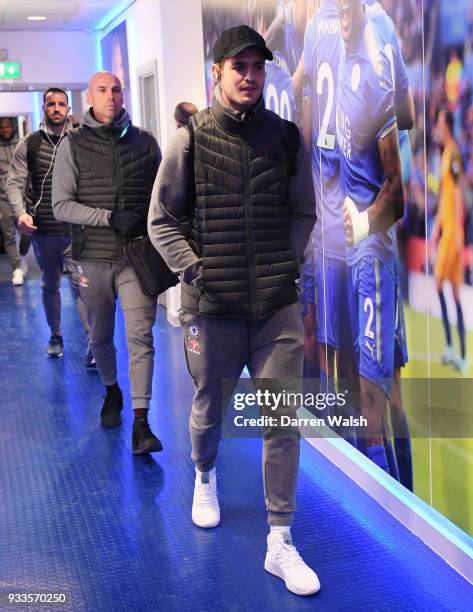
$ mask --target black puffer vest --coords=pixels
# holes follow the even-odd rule
[[[203,286],[201,291],[190,285],[182,284],[182,309],[206,315],[260,319],[297,300],[295,281],[298,276],[298,269],[290,241],[289,178],[294,169],[299,143],[297,127],[263,108],[247,121],[238,121],[227,114],[214,98],[212,107],[191,117],[191,155],[194,161],[195,192],[189,197],[190,225],[189,243],[203,263]]]
[[[131,125],[123,131],[109,126],[105,126],[95,129],[84,124],[69,134],[72,156],[78,171],[76,198],[79,203],[86,206],[103,208],[113,211],[135,210],[142,213],[143,219],[142,224],[132,234],[124,236],[110,227],[99,227],[72,225],[72,257],[79,260],[123,261],[123,241],[146,233],[147,216],[153,187],[159,163],[155,141],[150,134]]]
[[[31,178],[31,205],[28,210],[34,217],[34,224],[37,228],[38,233],[54,235],[68,235],[70,231],[70,225],[59,221],[53,216],[52,205],[52,184],[53,166],[52,162],[54,150],[57,154],[57,146],[61,139],[59,135],[53,134],[46,135],[42,129],[30,134],[26,139],[28,168]]]

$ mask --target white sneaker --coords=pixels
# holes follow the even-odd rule
[[[13,271],[12,278],[12,284],[15,286],[19,286],[24,284],[24,276],[22,271],[21,268],[18,268]]]
[[[216,478],[216,470],[215,466],[210,472],[201,472],[196,469],[196,474],[195,485],[192,509],[192,521],[198,526],[202,528],[212,528],[217,526],[220,521],[220,510],[217,497]]]
[[[445,365],[448,364],[453,363],[455,360],[455,352],[452,345],[447,345],[444,350],[441,356],[441,363]]]
[[[292,542],[291,536],[289,532],[270,532],[267,539],[268,546],[264,566],[265,570],[281,578],[285,583],[288,590],[299,595],[311,595],[317,593],[320,588],[320,582],[315,572],[304,563]]]
[[[460,357],[458,357],[453,363],[455,369],[459,372],[464,375],[468,375],[468,362],[464,359]]]

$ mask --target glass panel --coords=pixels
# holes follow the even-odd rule
[[[319,225],[311,239],[301,280],[306,338],[306,376],[321,377],[325,386],[336,386],[338,378],[350,374],[350,362],[332,331],[341,321],[356,320],[348,312],[351,301],[358,303],[359,350],[378,358],[378,330],[393,311],[393,320],[388,322],[391,336],[407,345],[408,359],[401,350],[393,355],[394,389],[382,428],[385,450],[391,433],[401,480],[409,485],[409,443],[412,446],[413,491],[471,534],[473,527],[473,445],[470,419],[473,412],[465,399],[473,396],[468,386],[472,371],[467,362],[473,343],[473,140],[473,0],[353,0],[344,4],[362,7],[380,52],[383,75],[392,84],[372,83],[379,95],[367,95],[366,80],[372,56],[366,53],[364,70],[347,55],[338,13],[339,3],[328,0],[239,0],[231,3],[223,0],[203,0],[203,14],[207,93],[210,104],[215,84],[211,72],[213,43],[224,29],[247,22],[264,36],[276,59],[266,63],[265,103],[268,108],[299,125],[311,157],[312,174],[318,202]],[[397,255],[387,261],[381,250],[369,254],[384,264],[362,279],[368,283],[372,281],[375,293],[360,303],[360,291],[366,290],[358,282],[352,295],[333,297],[344,258],[338,251],[343,202],[349,184],[358,214],[378,198],[385,176],[378,145],[389,133],[389,124],[378,125],[387,129],[368,138],[371,128],[363,123],[366,116],[376,119],[383,88],[394,89],[394,106],[399,128],[406,124],[408,131],[399,136],[405,207],[404,216],[395,226]],[[376,310],[377,284],[388,278],[389,267],[394,269],[394,287],[384,294]],[[414,107],[414,126],[408,126],[410,100],[409,85]],[[380,183],[361,207],[367,185],[375,186]],[[369,378],[355,359],[357,379]],[[351,337],[351,329],[344,329],[342,341]],[[385,411],[385,396],[380,396],[380,412]],[[451,328],[447,343],[445,312]],[[359,110],[356,106],[356,93],[362,96]],[[379,376],[374,387],[383,388]]]
[[[434,433],[431,445],[432,467],[432,505],[467,532],[473,534],[473,444],[471,427],[472,409],[471,368],[467,360],[471,352],[473,321],[473,292],[471,275],[473,179],[473,144],[472,140],[473,106],[471,86],[473,73],[473,2],[469,0],[450,1],[429,2],[425,15],[426,39],[425,59],[426,73],[426,115],[428,200],[427,215],[431,272],[428,289],[431,300],[431,327],[430,331],[432,391],[432,415],[438,409],[445,420],[445,427]],[[463,423],[461,427],[447,427],[456,422]]]

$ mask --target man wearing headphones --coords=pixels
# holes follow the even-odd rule
[[[22,233],[32,235],[33,248],[42,274],[42,294],[45,313],[51,336],[45,351],[48,357],[57,358],[63,356],[63,341],[61,333],[61,312],[60,279],[63,268],[65,252],[71,247],[70,225],[55,220],[51,204],[51,190],[53,169],[58,145],[72,126],[68,118],[70,109],[66,92],[59,88],[51,87],[43,94],[43,120],[38,130],[30,134],[18,144],[12,159],[7,180],[7,195],[19,228]],[[26,206],[25,199],[26,186],[31,181],[32,200],[30,208]],[[78,304],[79,314],[82,308]],[[82,320],[86,320],[85,314]]]
[[[188,127],[176,131],[164,157],[155,182],[148,220],[148,229],[151,240],[173,272],[181,275],[181,314],[187,367],[196,387],[189,421],[195,474],[192,520],[200,528],[214,528],[221,522],[217,490],[216,464],[226,406],[245,365],[259,391],[282,393],[284,389],[297,389],[303,368],[303,333],[295,281],[299,275],[299,264],[315,221],[315,203],[308,155],[297,126],[264,108],[265,61],[274,59],[262,36],[244,24],[224,31],[214,44],[212,73],[216,82],[211,107],[191,116]],[[300,437],[298,429],[285,427],[279,416],[295,415],[296,405],[286,400],[279,407],[267,405],[262,410],[270,410],[274,418],[263,431],[263,480],[269,527],[265,570],[283,579],[289,590],[302,596],[317,593],[321,585],[315,573],[302,560],[292,542],[290,531],[295,507],[295,495],[299,461]]]

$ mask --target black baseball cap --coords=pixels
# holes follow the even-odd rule
[[[213,59],[214,63],[218,63],[222,58],[229,57],[233,57],[244,50],[249,47],[257,47],[262,51],[265,58],[269,60],[273,60],[273,54],[267,47],[264,38],[253,29],[246,25],[241,25],[226,30],[222,33],[215,43],[213,49]]]

